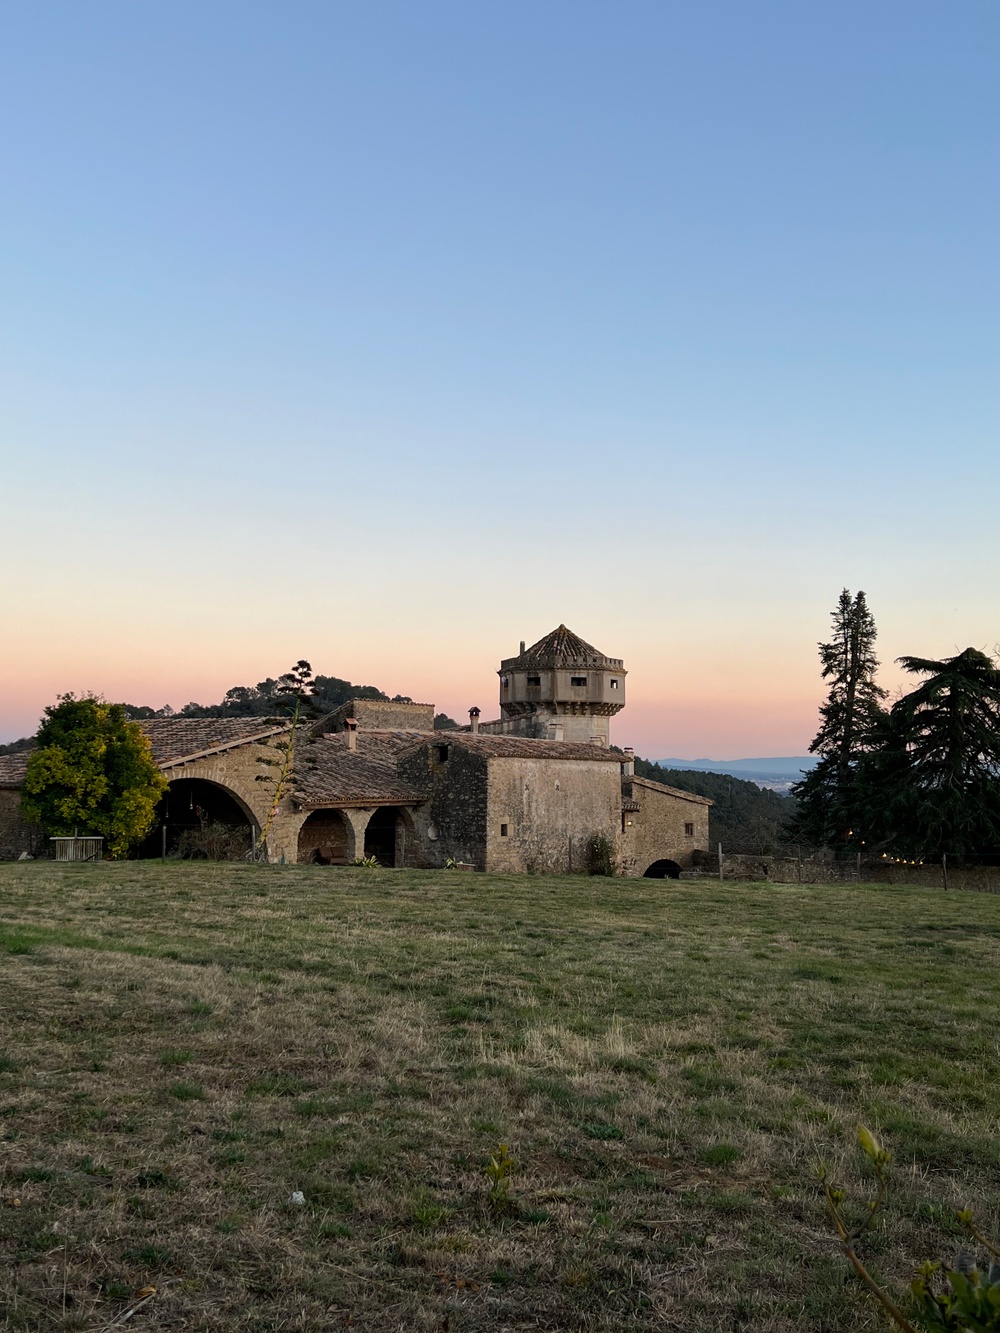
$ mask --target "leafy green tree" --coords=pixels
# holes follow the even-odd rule
[[[26,820],[43,825],[52,835],[104,836],[106,849],[115,857],[125,857],[131,847],[148,833],[154,822],[156,806],[168,785],[152,757],[150,745],[137,723],[129,720],[124,708],[91,695],[78,698],[68,693],[46,709],[37,737],[38,744],[28,760],[22,807]]]
[[[858,788],[858,769],[861,758],[870,748],[884,715],[883,701],[886,693],[875,681],[879,663],[874,651],[878,631],[862,590],[854,596],[845,588],[832,615],[833,633],[830,642],[818,644],[823,679],[830,682],[828,697],[820,709],[820,729],[808,749],[821,757],[815,768],[792,789],[798,806],[790,832],[794,838],[817,845],[827,845],[842,851],[863,841],[865,830],[859,828],[862,811]]]
[[[929,677],[894,705],[878,732],[878,742],[862,764],[860,776],[866,826],[884,846],[909,854],[938,855],[943,852],[960,856],[1000,846],[1000,672],[991,656],[971,647],[953,657],[939,660],[908,656],[898,660],[908,672]]]

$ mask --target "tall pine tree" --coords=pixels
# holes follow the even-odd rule
[[[860,798],[867,830],[886,848],[904,856],[939,856],[943,851],[963,858],[972,853],[1000,849],[1000,671],[991,657],[972,647],[943,661],[907,656],[898,660],[908,672],[928,677],[895,704],[881,729],[880,743],[867,755],[861,767]]]
[[[823,679],[830,682],[828,697],[820,709],[820,728],[809,749],[820,757],[817,766],[792,790],[799,803],[791,831],[792,836],[817,846],[830,846],[842,853],[863,840],[863,830],[856,827],[862,813],[857,786],[858,765],[884,715],[882,704],[886,692],[875,682],[879,663],[875,653],[877,630],[863,591],[854,596],[845,588],[832,615],[833,635],[829,642],[818,644]]]

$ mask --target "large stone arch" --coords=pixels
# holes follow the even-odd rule
[[[320,809],[308,814],[298,831],[297,860],[301,863],[336,865],[348,864],[348,856],[353,840],[351,827],[340,810],[334,809]]]
[[[416,827],[410,810],[404,806],[380,806],[372,812],[364,831],[364,856],[375,856],[384,867],[399,867],[418,864],[418,848]]]
[[[190,841],[209,830],[206,854],[224,859],[241,859],[251,852],[259,829],[256,814],[242,795],[225,784],[198,773],[187,772],[183,776],[173,773],[169,775],[169,786],[158,804],[153,828],[136,850],[136,856],[141,859],[176,853],[186,848],[190,851]]]

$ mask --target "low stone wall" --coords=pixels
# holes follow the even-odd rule
[[[903,884],[945,890],[945,874],[940,864],[908,865],[861,860],[860,871],[856,860],[836,861],[831,858],[753,855],[730,855],[723,853],[723,878],[759,882],[815,884],[863,882],[868,883]],[[949,864],[947,871],[947,889],[992,893],[1000,893],[1000,867],[954,867]],[[718,872],[718,858],[701,857],[700,867],[704,873]]]

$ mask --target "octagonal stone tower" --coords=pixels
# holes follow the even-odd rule
[[[607,657],[562,625],[527,649],[522,641],[518,656],[500,662],[500,686],[501,726],[505,733],[540,738],[609,745],[610,718],[625,706],[625,671],[622,660]]]

